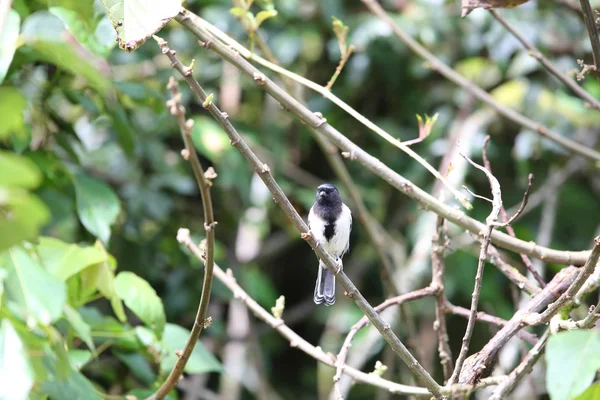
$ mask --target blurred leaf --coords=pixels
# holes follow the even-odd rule
[[[27,317],[31,316],[44,325],[48,325],[60,317],[66,300],[66,284],[51,275],[22,247],[14,247],[0,255],[0,266],[8,269],[7,285],[6,290],[8,300],[14,302]]]
[[[206,157],[214,161],[218,161],[222,159],[226,152],[230,151],[232,147],[229,139],[218,123],[217,123],[211,118],[201,116],[193,117],[194,123],[192,134],[192,138],[195,146],[200,153]]]
[[[165,348],[165,353],[161,361],[160,365],[162,373],[167,373],[171,371],[175,364],[177,359],[176,351],[183,349],[191,332],[184,328],[174,324],[167,323],[165,327],[162,342]],[[195,346],[188,362],[185,367],[184,372],[191,374],[195,374],[211,372],[222,372],[223,367],[219,361],[206,349],[201,341],[198,341]]]
[[[88,49],[96,54],[103,56],[107,56],[115,44],[116,35],[108,20],[96,20],[94,13],[93,2],[89,1],[55,0],[49,0],[49,11],[60,19],[77,40]],[[110,30],[102,30],[102,24],[107,24]]]
[[[39,185],[42,177],[40,172],[36,165],[30,160],[28,158],[5,151],[0,151],[0,170],[2,173],[0,176],[0,187],[11,187],[33,189]]]
[[[565,400],[572,399],[581,394],[593,381],[597,371],[600,367],[600,332],[592,330],[577,330],[557,333],[551,336],[547,344],[546,355],[547,368],[546,377],[546,384],[552,400]]]
[[[81,307],[79,312],[83,320],[91,327],[92,335],[96,344],[100,345],[110,341],[112,349],[121,349],[127,351],[141,351],[140,344],[135,335],[136,331],[127,324],[122,324],[113,317],[103,315],[96,308],[88,307]]]
[[[81,173],[74,174],[74,182],[76,194],[76,200],[77,212],[82,223],[88,231],[96,236],[104,243],[108,243],[111,234],[110,227],[115,221],[120,211],[120,203],[118,198],[112,189],[103,182]]]
[[[92,353],[88,350],[76,349],[68,350],[68,357],[70,365],[76,370],[80,370],[86,364],[90,361],[92,357]]]
[[[5,22],[3,31],[0,34],[0,84],[3,82],[12,61],[16,47],[20,28],[20,17],[18,13],[11,9],[9,12]]]
[[[518,110],[522,108],[523,103],[528,87],[527,83],[522,80],[511,80],[500,85],[490,92],[493,98],[502,105]]]
[[[600,383],[596,383],[592,385],[586,390],[586,391],[579,396],[577,396],[575,400],[595,400],[600,399]]]
[[[124,363],[136,378],[146,385],[150,385],[152,383],[156,380],[156,375],[150,366],[149,362],[142,354],[138,353],[114,351],[112,353],[121,361]]]
[[[259,268],[248,266],[241,269],[242,272],[241,277],[244,287],[251,297],[255,299],[258,303],[267,308],[272,306],[275,302],[278,296],[270,276],[268,275]]]
[[[56,65],[76,75],[85,78],[98,92],[106,94],[111,87],[111,82],[106,76],[109,72],[109,67],[106,61],[96,57],[78,43],[65,28],[63,23],[60,19],[46,11],[39,11],[27,17],[23,24],[22,32],[27,46],[35,51],[36,58]]]
[[[27,350],[8,318],[3,318],[0,323],[0,383],[0,399],[20,400],[24,400],[29,398],[28,394],[34,383],[34,374],[28,361]]]
[[[593,126],[600,124],[600,112],[590,111],[580,99],[568,95],[562,92],[558,91],[542,90],[539,96],[537,104],[540,109],[552,114],[556,114],[564,116],[569,122],[578,127]]]
[[[148,282],[131,272],[120,272],[115,279],[115,288],[118,295],[123,301],[129,309],[133,311],[146,325],[155,331],[158,337],[161,337],[166,323],[166,319],[162,301]]]
[[[17,189],[5,189],[0,186],[0,233],[0,251],[7,249],[25,240],[32,239],[38,234],[39,230],[49,219],[49,213],[47,207],[35,196],[23,190]]]
[[[39,244],[36,248],[42,262],[49,272],[59,279],[64,281],[89,266],[106,260],[106,255],[99,249],[91,246],[81,247],[74,244],[69,244],[54,238],[48,237],[39,237]]]
[[[19,134],[23,133],[25,128],[24,121],[23,112],[26,106],[26,100],[22,93],[17,88],[11,87],[0,87],[0,110],[2,110],[2,122],[0,125],[0,140],[10,137],[13,134]]]
[[[117,32],[118,43],[120,48],[130,52],[135,50],[154,34],[164,27],[169,21],[179,13],[181,6],[181,0],[101,0],[114,27]]]
[[[246,16],[247,12],[245,9],[237,7],[233,7],[235,8],[231,8],[229,11],[232,15],[240,18]]]
[[[272,9],[270,10],[264,10],[259,12],[256,16],[256,23],[257,27],[260,27],[262,23],[268,19],[275,17],[278,14],[276,10]]]
[[[98,393],[90,381],[82,374],[71,367],[69,356],[65,351],[66,359],[66,364],[62,359],[62,354],[46,354],[44,357],[44,364],[49,373],[53,375],[53,379],[49,379],[42,383],[40,391],[54,399],[69,399],[102,400],[102,398]],[[81,355],[74,356],[74,361],[81,361]],[[54,346],[56,351],[60,352],[60,346]]]
[[[496,85],[500,82],[502,77],[500,69],[498,65],[487,58],[479,57],[472,57],[460,61],[454,66],[455,70],[468,79],[474,82],[485,89],[487,89]]]
[[[65,303],[64,309],[64,313],[65,317],[69,322],[77,334],[86,344],[91,350],[95,351],[95,347],[91,335],[91,329],[89,325],[84,321],[77,311],[69,305]]]

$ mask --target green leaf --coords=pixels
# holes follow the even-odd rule
[[[115,221],[120,211],[120,205],[118,197],[110,187],[103,182],[81,173],[74,174],[74,182],[76,194],[76,206],[78,215],[82,223],[89,232],[93,234],[105,243],[108,243],[111,234],[110,227]]]
[[[0,83],[3,82],[13,58],[17,43],[16,44],[19,33],[20,25],[20,17],[18,13],[11,9],[6,19],[3,31],[0,34]],[[4,115],[5,118],[8,115]]]
[[[41,393],[46,394],[53,399],[103,400],[102,399],[90,381],[82,374],[71,367],[70,361],[82,361],[81,355],[70,356],[66,351],[64,357],[61,353],[60,346],[54,346],[58,355],[53,353],[44,355],[44,365],[48,371],[52,375],[52,379],[49,379],[42,383],[40,390]],[[66,360],[62,359],[66,356]]]
[[[162,301],[148,282],[131,272],[120,272],[115,279],[115,288],[118,295],[129,309],[133,311],[146,325],[155,331],[158,337],[161,337],[165,326],[166,320],[164,309]]]
[[[230,14],[237,17],[244,17],[247,13],[247,11],[245,9],[237,7],[236,7],[229,9]]]
[[[45,268],[52,274],[60,280],[65,281],[70,277],[90,266],[107,260],[107,255],[100,249],[91,246],[81,247],[74,244],[69,244],[57,239],[49,237],[40,237],[36,249]]]
[[[25,127],[23,112],[27,104],[24,95],[17,89],[13,87],[0,87],[0,110],[2,110],[2,123],[0,123],[0,139],[4,139],[9,137],[13,134],[23,134]],[[4,179],[9,179],[6,174],[2,174]]]
[[[268,19],[274,17],[278,14],[276,10],[272,9],[274,10],[264,10],[259,12],[256,16],[256,22],[258,28],[261,24]]]
[[[586,390],[586,391],[579,396],[577,396],[575,400],[595,400],[600,399],[600,383],[596,383],[592,385]]]
[[[40,184],[42,176],[37,166],[28,158],[12,153],[5,151],[0,151],[0,171],[3,171],[0,175],[0,187],[7,187],[31,189],[35,188]],[[0,102],[2,101],[2,88],[0,88]],[[0,103],[0,109],[4,106]]]
[[[34,383],[34,374],[27,357],[27,351],[22,341],[14,328],[8,319],[4,318],[0,324],[0,383],[0,399],[23,400],[28,399],[28,394]]]
[[[8,190],[0,187],[0,233],[0,251],[7,249],[14,245],[22,242],[23,240],[32,239],[38,234],[40,228],[49,220],[50,216],[48,209],[37,197],[23,190],[18,189],[14,190]]]
[[[573,399],[582,393],[593,382],[596,372],[600,367],[600,333],[592,330],[577,330],[559,333],[550,337],[547,345],[546,354],[547,367],[546,380],[548,390],[552,400],[564,400]]]
[[[117,38],[120,48],[130,52],[135,50],[154,34],[164,27],[169,21],[179,13],[183,1],[179,0],[101,0],[114,27],[117,33]]]
[[[111,353],[126,365],[134,376],[138,379],[144,384],[149,385],[156,380],[156,375],[150,366],[149,362],[142,354],[138,353],[114,351]]]
[[[49,11],[60,19],[77,40],[88,49],[96,54],[103,56],[107,56],[116,43],[116,35],[107,17],[100,19],[95,17],[94,7],[93,2],[89,1],[61,0],[49,0]]]
[[[86,364],[90,361],[92,357],[92,353],[88,350],[76,349],[68,350],[67,355],[68,353],[68,359],[70,364],[74,369],[79,370]]]
[[[47,325],[56,320],[61,316],[66,299],[66,284],[50,274],[22,247],[14,247],[0,256],[0,266],[8,269],[7,285],[6,289],[8,301],[14,303],[27,317],[31,317],[43,324]]]
[[[23,24],[22,32],[27,48],[35,50],[32,54],[34,58],[59,66],[75,75],[86,79],[90,85],[100,93],[107,94],[112,85],[107,76],[110,70],[108,63],[104,60],[95,56],[76,41],[71,33],[66,30],[63,22],[57,17],[46,11],[39,11],[26,18]]]
[[[172,370],[177,360],[177,356],[175,352],[183,349],[188,339],[190,332],[186,329],[177,325],[168,323],[165,327],[162,342],[165,352],[160,364],[161,371],[167,373]],[[207,350],[201,341],[197,341],[189,360],[184,369],[185,373],[191,373],[222,372],[223,368],[222,364]]]
[[[193,118],[194,122],[192,133],[192,139],[197,150],[206,157],[214,161],[217,161],[222,159],[224,155],[232,149],[229,138],[223,131],[221,127],[211,118],[201,116]]]
[[[91,329],[89,325],[85,322],[77,311],[69,305],[67,303],[64,308],[64,313],[65,317],[73,328],[77,334],[86,344],[91,350],[95,351],[95,349],[91,334]]]

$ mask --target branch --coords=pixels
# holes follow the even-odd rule
[[[272,193],[274,199],[294,225],[301,235],[313,249],[319,258],[339,280],[348,295],[375,326],[392,348],[411,370],[435,396],[440,396],[442,389],[407,349],[397,336],[361,294],[344,272],[340,270],[332,256],[313,238],[309,231],[308,227],[274,179],[268,166],[261,161],[248,146],[228,119],[227,115],[222,113],[210,99],[192,75],[190,69],[185,67],[177,58],[174,51],[168,48],[167,44],[164,40],[157,38],[162,51],[169,59],[173,67],[179,71],[203,105],[219,123],[229,137],[232,144],[243,156]],[[266,77],[259,73],[255,73],[253,78],[257,85],[262,86],[266,84]],[[205,46],[210,47],[211,43],[206,42]]]
[[[576,321],[569,320],[567,321],[559,321],[558,324],[559,328],[563,330],[588,329],[594,327],[596,323],[600,318],[600,299],[595,306],[590,307],[589,313],[584,319]]]
[[[540,293],[534,297],[522,308],[518,310],[502,329],[496,333],[492,339],[478,352],[469,357],[466,361],[462,372],[460,375],[459,382],[465,384],[473,384],[479,381],[482,377],[486,376],[492,371],[492,367],[495,362],[498,351],[516,334],[526,325],[524,319],[531,313],[538,312],[557,299],[570,287],[579,272],[578,268],[572,266],[561,269]]]
[[[231,271],[224,272],[218,265],[214,265],[214,276],[228,288],[233,293],[234,297],[244,303],[247,308],[258,318],[275,330],[289,342],[291,347],[297,348],[321,363],[331,367],[335,367],[335,362],[332,355],[323,351],[320,347],[316,347],[312,345],[287,326],[283,320],[277,318],[263,308],[238,285]],[[430,397],[431,395],[427,389],[418,387],[404,385],[389,381],[377,376],[365,373],[346,365],[343,371],[357,381],[387,390],[391,393]],[[182,230],[184,239],[183,243],[195,256],[201,259],[203,255],[202,251],[198,247],[191,239],[187,230]]]
[[[594,97],[565,74],[563,73],[552,63],[534,46],[517,31],[516,32],[515,28],[494,9],[490,9],[489,12],[527,49],[529,50],[529,54],[541,63],[546,69],[563,83],[574,93],[584,100],[593,108],[600,111],[600,102]],[[582,2],[587,2],[587,0],[581,0]]]
[[[591,6],[589,0],[580,0],[581,8],[585,23],[590,39],[591,44],[594,63],[596,71],[600,70],[600,42],[598,36],[598,29],[595,22],[596,18],[593,11]],[[600,80],[600,76],[596,73],[597,78]]]
[[[436,71],[454,83],[462,87],[477,98],[490,106],[500,114],[516,123],[541,135],[569,150],[573,153],[582,155],[596,161],[600,161],[600,153],[586,146],[564,137],[544,126],[528,118],[514,110],[499,103],[493,97],[471,81],[467,79],[445,64],[440,59],[436,57],[400,28],[396,23],[383,9],[376,0],[361,0],[370,11],[389,25],[397,36],[414,52],[429,63],[432,70]]]
[[[542,314],[534,313],[530,314],[526,319],[525,322],[530,325],[539,325],[547,323],[552,317],[560,311],[560,309],[572,301],[574,297],[582,286],[583,286],[587,279],[593,272],[597,265],[600,254],[600,235],[594,239],[595,245],[587,262],[581,269],[576,279],[566,292],[562,294],[558,300],[548,306],[548,308]]]
[[[171,92],[172,98],[167,103],[171,113],[177,119],[186,148],[184,152],[184,157],[191,165],[201,196],[205,221],[204,225],[206,233],[206,252],[201,259],[205,264],[205,270],[201,297],[195,321],[188,339],[182,352],[178,354],[178,358],[170,374],[160,387],[149,399],[162,400],[174,386],[175,387],[194,349],[202,330],[210,325],[211,319],[206,317],[208,308],[213,277],[214,259],[215,227],[217,223],[214,219],[212,203],[210,192],[211,181],[216,175],[211,168],[205,173],[201,165],[191,138],[192,120],[185,121],[185,109],[181,104],[181,94],[175,80],[172,76],[167,86]]]
[[[550,329],[547,330],[533,348],[528,353],[522,361],[508,376],[505,380],[500,383],[491,395],[490,400],[500,400],[504,398],[506,394],[513,390],[516,385],[521,381],[523,377],[530,373],[537,362],[543,353],[544,348],[549,336]]]
[[[445,304],[446,300],[444,282],[444,250],[446,244],[444,238],[444,219],[438,216],[436,226],[436,230],[432,239],[432,279],[431,286],[435,291],[435,316],[434,329],[437,333],[438,339],[438,351],[443,370],[444,380],[446,383],[451,376],[453,367],[452,353],[450,348],[445,315]]]
[[[441,202],[409,181],[363,150],[343,135],[332,126],[318,113],[313,113],[301,104],[253,66],[228,45],[222,43],[207,30],[208,23],[188,10],[183,9],[176,19],[202,41],[205,45],[246,74],[275,99],[281,103],[284,108],[292,113],[314,130],[328,139],[344,152],[349,159],[359,161],[364,167],[368,169],[398,190],[419,203],[423,209],[433,212],[463,228],[474,233],[479,233],[486,225],[468,216],[463,212]],[[509,250],[526,254],[531,257],[542,258],[547,262],[562,264],[570,264],[583,265],[589,256],[590,251],[560,251],[538,246],[534,243],[519,240],[495,230],[492,234],[492,243]]]
[[[482,311],[478,311],[476,315],[476,320],[500,327],[505,326],[510,322],[499,317],[488,314]],[[445,312],[451,314],[463,317],[468,319],[470,316],[470,310],[453,304],[448,301],[445,301],[444,308]],[[535,344],[539,341],[535,334],[522,330],[518,331],[516,335],[523,340],[531,344]]]
[[[502,196],[499,182],[490,171],[474,162],[464,155],[463,156],[471,165],[485,173],[490,183],[492,196],[492,210],[486,220],[487,229],[483,232],[483,239],[481,245],[471,304],[470,313],[458,358],[457,357],[456,366],[448,382],[449,385],[457,382],[460,373],[467,355],[476,319],[478,303],[482,284],[483,273],[489,245],[490,245],[491,237],[494,227],[498,225],[498,220],[502,204]]]
[[[541,289],[538,286],[523,275],[514,267],[506,262],[494,246],[489,246],[488,250],[489,262],[496,267],[513,283],[520,289],[524,291],[531,296],[539,293]]]

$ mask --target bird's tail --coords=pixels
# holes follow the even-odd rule
[[[314,294],[314,302],[317,304],[324,304],[327,306],[333,305],[335,302],[335,277],[331,271],[319,260],[319,269]]]

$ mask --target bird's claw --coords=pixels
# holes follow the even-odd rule
[[[343,269],[343,265],[342,260],[338,257],[336,257],[335,261],[337,268],[336,275],[340,273]]]

